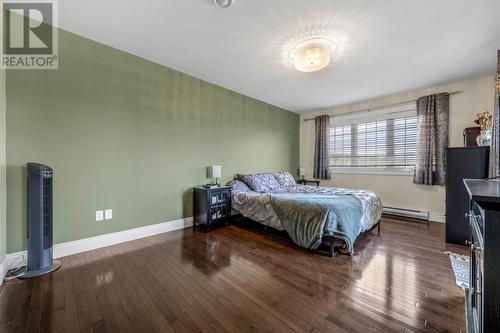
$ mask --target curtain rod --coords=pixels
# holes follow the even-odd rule
[[[370,111],[378,109],[392,106],[396,106],[418,101],[415,98],[414,100],[410,100],[402,102],[390,104],[383,105],[365,109],[344,113],[332,115],[335,116],[340,116],[349,115],[357,113],[361,113],[363,112]],[[449,93],[448,94],[450,95],[459,94],[464,92],[464,90],[460,90]],[[314,118],[306,118],[308,119],[304,119],[304,121],[311,121],[316,119]]]

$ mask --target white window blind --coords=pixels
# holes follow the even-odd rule
[[[353,169],[357,168],[390,169],[406,169],[414,167],[416,158],[417,136],[417,121],[415,104],[408,106],[361,113],[354,115],[330,117],[330,135],[331,167],[336,168]]]

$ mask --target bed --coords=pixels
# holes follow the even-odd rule
[[[290,173],[286,172],[278,173],[263,173],[252,175],[237,174],[234,180],[228,184],[232,187],[232,208],[243,216],[262,225],[279,230],[285,230],[293,241],[298,245],[305,248],[316,249],[323,243],[329,244],[331,257],[335,255],[334,246],[334,239],[342,241],[341,251],[354,254],[354,242],[361,233],[371,230],[378,226],[382,212],[382,204],[379,196],[373,192],[364,190],[298,185]]]

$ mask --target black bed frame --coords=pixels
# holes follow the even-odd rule
[[[264,233],[273,237],[279,238],[281,240],[295,244],[288,235],[285,231],[281,231],[274,228],[263,225],[248,218],[244,217],[240,214],[232,215],[232,220],[237,223],[243,221],[248,224],[249,221],[255,228]],[[320,248],[327,248],[327,251],[312,250],[320,252],[327,253],[329,257],[335,257],[337,254],[341,253],[340,249],[344,243],[344,241],[334,236],[323,236],[322,241]],[[371,228],[363,233],[367,233],[372,231],[377,227],[377,235],[380,236],[380,220]]]

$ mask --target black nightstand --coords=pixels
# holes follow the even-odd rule
[[[217,222],[222,221],[227,222],[231,215],[231,187],[226,186],[222,186],[217,188],[213,188],[195,187],[193,190],[194,193],[193,198],[194,199],[193,206],[194,210],[193,229],[194,231],[197,224],[204,224],[206,233],[210,231],[211,226]]]
[[[313,183],[317,186],[321,185],[320,184],[320,180],[313,180],[299,179],[298,181],[297,179],[297,184],[307,185],[309,183]]]

